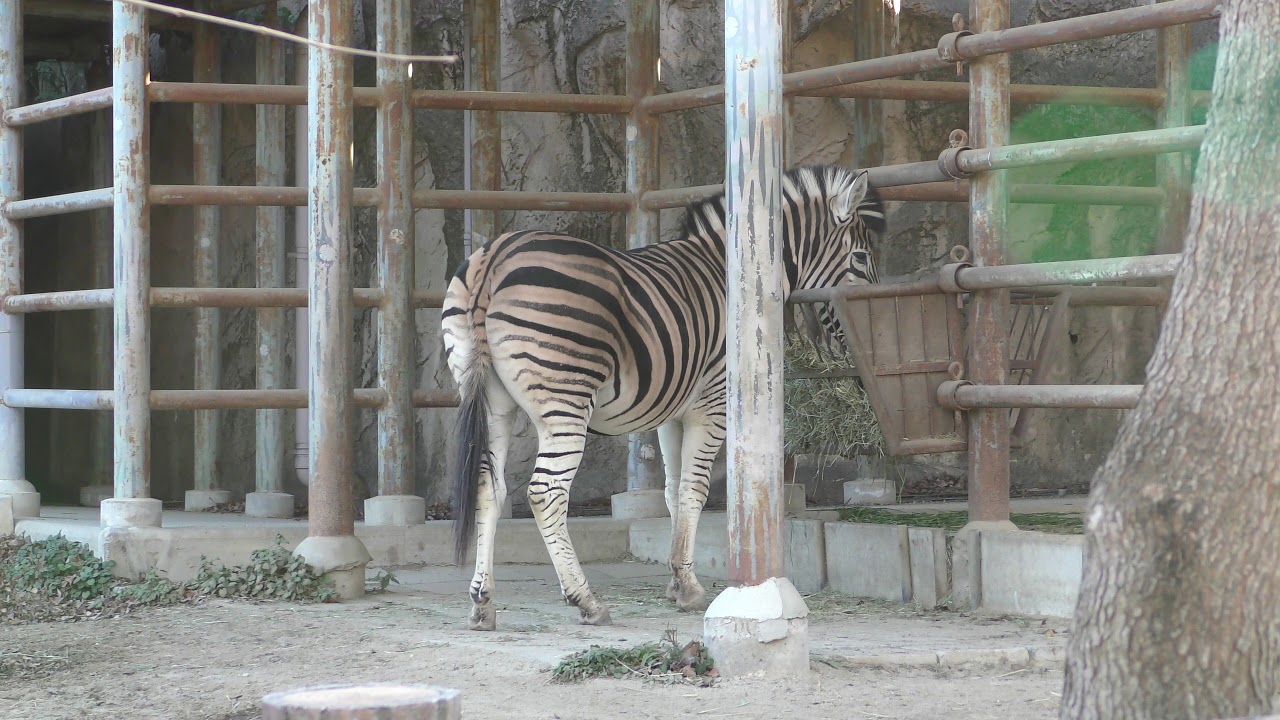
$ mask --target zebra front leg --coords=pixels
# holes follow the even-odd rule
[[[538,426],[539,451],[533,476],[528,487],[529,503],[557,574],[563,596],[567,603],[579,609],[582,623],[590,625],[611,625],[609,610],[592,592],[576,555],[567,528],[568,503],[571,485],[580,464],[586,441],[586,421],[576,424],[543,425],[544,419]]]
[[[504,468],[517,406],[504,389],[498,388],[488,393],[489,413],[489,457],[482,469],[476,507],[476,545],[475,572],[469,590],[472,606],[468,623],[470,630],[491,631],[496,630],[496,614],[492,600],[494,584],[494,548],[497,524],[507,492]]]
[[[683,421],[671,420],[658,427],[659,444],[663,459],[665,479],[665,498],[672,525],[672,537],[675,537],[677,530],[676,522],[679,515],[679,499],[682,465],[682,441],[684,430]],[[665,592],[665,597],[669,600],[676,601],[677,585],[673,577]]]
[[[706,593],[694,573],[694,551],[697,526],[709,493],[710,475],[713,462],[724,442],[724,428],[713,419],[704,419],[698,422],[686,419],[682,441],[681,468],[678,514],[673,524],[672,544],[669,559],[672,577],[667,593],[682,611],[704,610],[706,606]]]

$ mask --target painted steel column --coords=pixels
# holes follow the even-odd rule
[[[722,675],[729,677],[751,673],[802,674],[808,672],[807,606],[784,572],[784,510],[783,389],[784,297],[782,181],[785,131],[782,83],[784,0],[725,0],[726,216],[727,345],[728,577],[731,586],[716,597],[704,615],[704,639]]]
[[[467,12],[468,54],[466,59],[467,87],[472,90],[498,91],[501,65],[501,0],[466,0],[465,7]],[[469,134],[469,151],[470,161],[465,169],[467,173],[465,188],[469,190],[501,190],[501,124],[497,111],[466,111]],[[497,231],[497,210],[468,210],[464,214],[469,249],[474,250],[485,241],[494,239]]]
[[[113,5],[113,148],[114,168],[113,211],[114,258],[113,327],[114,359],[114,497],[101,502],[101,521],[104,526],[159,526],[161,501],[150,498],[150,332],[149,321],[150,261],[149,152],[146,99],[148,36],[144,9],[118,2]]]
[[[1190,26],[1183,24],[1160,29],[1158,37],[1157,86],[1164,94],[1164,102],[1160,110],[1158,121],[1161,128],[1191,126],[1191,95],[1189,83],[1189,64],[1191,49]],[[1156,252],[1161,254],[1181,252],[1185,238],[1189,209],[1191,177],[1191,158],[1188,152],[1157,155],[1157,186],[1165,190],[1165,201],[1160,207],[1160,234]]]
[[[782,263],[782,224],[783,100],[781,79],[783,7],[781,0],[727,0],[725,11],[726,121],[727,287],[728,422],[727,432],[729,557],[727,578],[734,585],[756,585],[784,575],[782,471],[784,269]]]
[[[1009,521],[1009,411],[1002,409],[980,409],[969,413],[968,444],[968,493],[970,522]],[[1008,371],[1007,309],[1010,302],[1007,289],[973,292],[970,303],[967,378],[980,385],[1003,385]],[[972,146],[979,149],[1009,144],[1010,113],[1009,87],[1010,67],[1008,54],[984,57],[970,65],[970,136]],[[976,267],[1003,265],[1008,208],[1007,170],[980,173],[970,181],[970,249],[973,263]],[[990,32],[1008,28],[1010,19],[1010,0],[970,0],[971,29],[976,33]]]
[[[377,66],[377,83],[382,92],[377,125],[379,206],[378,211],[378,269],[383,298],[377,317],[378,371],[381,385],[387,394],[387,403],[378,411],[378,496],[365,501],[367,524],[408,526],[425,522],[425,500],[415,495],[415,418],[412,403],[415,331],[412,292],[415,280],[413,187],[414,111],[410,102],[411,80],[409,64],[379,59]],[[407,0],[377,0],[377,49],[386,52],[404,54],[411,52],[411,3]]]
[[[307,287],[309,274],[308,244],[310,235],[308,209],[304,206],[294,210],[294,247],[292,256],[295,262],[295,282],[298,289]],[[295,142],[294,147],[295,186],[306,188],[309,183],[309,123],[307,106],[294,107]],[[294,310],[295,343],[294,362],[295,387],[305,390],[310,374],[309,347],[307,340],[309,329],[309,307]],[[310,487],[310,438],[309,415],[305,408],[294,413],[295,431],[294,468],[297,479],[305,486]],[[306,45],[294,45],[296,84],[306,85],[309,77],[309,54]],[[305,10],[294,31],[305,34],[307,20]]]
[[[659,188],[659,159],[658,117],[640,109],[638,100],[657,93],[660,55],[659,3],[654,0],[631,0],[628,4],[627,39],[627,95],[636,103],[627,120],[626,135],[627,163],[627,192],[631,194],[631,205],[627,217],[628,248],[638,248],[658,242],[660,234],[659,211],[641,208],[640,199],[643,193]],[[628,441],[628,465],[627,488],[628,492],[660,490],[664,487],[663,466],[657,451],[658,443],[656,431],[632,434]],[[631,518],[661,516],[659,509],[666,506],[663,496],[655,496],[647,513],[643,507],[627,508],[626,516]]]
[[[220,411],[215,410],[195,410],[194,416],[194,491],[186,495],[185,510],[196,511],[230,499],[229,492],[213,493],[217,483],[216,475]],[[193,154],[193,185],[221,185],[221,105],[199,103],[192,106]],[[216,389],[220,386],[221,362],[221,334],[220,313],[217,308],[197,308],[195,315],[194,389]],[[220,207],[205,205],[194,208],[195,269],[194,278],[196,287],[207,288],[219,286],[219,269]],[[193,81],[200,83],[220,83],[220,34],[217,26],[207,23],[197,23],[194,30],[193,65]],[[208,0],[197,0],[196,10],[208,11]]]
[[[40,496],[25,476],[25,430],[23,410],[0,405],[0,496],[10,496],[15,518],[39,516]],[[22,16],[20,0],[3,0],[0,4],[0,112],[21,105],[24,82],[22,40]],[[24,388],[24,321],[21,315],[0,312],[0,393],[7,389]],[[0,303],[6,296],[22,294],[22,242],[21,225],[17,222],[0,217]],[[0,123],[0,204],[22,198],[22,135],[19,129]]]
[[[285,492],[284,476],[284,410],[264,409],[256,411],[255,492],[246,496],[245,514],[257,517],[293,517],[293,497]],[[281,105],[256,105],[256,185],[278,187],[286,185],[286,108]],[[261,206],[256,209],[256,254],[257,288],[281,288],[286,284],[286,209],[278,206]],[[266,390],[284,389],[286,385],[285,350],[285,311],[281,308],[257,308],[257,387]],[[258,85],[286,85],[284,43],[262,35],[256,39],[255,66]],[[279,26],[276,2],[268,2],[264,8],[264,23],[271,28]]]

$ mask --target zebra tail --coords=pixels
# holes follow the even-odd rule
[[[487,395],[485,388],[485,379],[488,374],[488,368],[484,366],[473,367],[460,389],[460,399],[458,421],[458,453],[453,490],[454,563],[461,565],[465,559],[475,532],[480,476],[489,454],[489,437]]]

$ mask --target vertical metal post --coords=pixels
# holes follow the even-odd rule
[[[92,483],[80,489],[80,502],[82,506],[98,508],[102,499],[114,496],[112,480],[113,454],[113,416],[109,413],[95,413],[91,440],[93,447]],[[93,288],[110,288],[113,282],[113,222],[111,209],[92,211],[92,227],[90,235],[94,257]],[[113,333],[112,310],[94,310],[92,349],[93,364],[92,387],[97,388],[110,388],[113,382]],[[89,160],[93,169],[93,187],[107,187],[113,182],[112,141],[112,109],[107,109],[94,114]],[[106,77],[102,87],[110,87],[110,78]]]
[[[1191,112],[1189,77],[1189,61],[1191,50],[1190,25],[1176,25],[1159,30],[1157,85],[1165,94],[1158,120],[1159,126],[1165,128],[1191,125]],[[1160,234],[1156,252],[1164,254],[1181,252],[1188,218],[1191,180],[1190,157],[1189,153],[1170,153],[1157,155],[1157,185],[1165,189],[1165,199],[1160,208]]]
[[[101,521],[104,526],[160,526],[161,501],[150,498],[150,362],[149,311],[150,277],[149,147],[146,92],[148,39],[145,9],[118,2],[113,5],[112,62],[113,66],[114,252],[113,342],[114,346],[114,497],[101,502]]]
[[[186,511],[198,511],[231,499],[228,491],[215,491],[219,429],[219,410],[194,410],[194,490],[186,494],[185,507]],[[216,104],[196,103],[192,109],[193,153],[193,183],[197,185],[219,185],[221,165],[221,107]],[[201,390],[218,388],[220,382],[221,328],[219,310],[215,308],[197,308],[195,315],[194,387]],[[218,286],[219,266],[220,208],[216,206],[198,206],[194,212],[195,263],[194,278],[196,287],[210,288]],[[220,34],[217,26],[204,22],[195,24],[193,48],[194,82],[220,83]],[[197,0],[195,7],[201,11],[208,11],[208,0]]]
[[[294,158],[295,187],[309,187],[309,123],[307,106],[294,107],[294,123],[295,131]],[[308,255],[309,231],[309,211],[305,206],[294,210],[294,247],[292,256],[295,262],[295,281],[298,288],[307,288],[310,273]],[[299,308],[294,311],[295,338],[294,371],[296,388],[303,389],[307,387],[310,370],[308,337],[310,308]],[[294,467],[296,478],[305,486],[311,487],[309,411],[305,408],[294,411],[295,434]],[[309,76],[309,54],[306,45],[294,45],[296,84],[307,85]],[[298,19],[296,33],[306,33],[307,14],[304,10],[304,15]]]
[[[40,496],[25,476],[25,430],[23,410],[0,405],[0,496],[10,496],[15,518],[39,516]],[[24,81],[22,38],[23,21],[20,0],[3,0],[0,4],[0,112],[20,106]],[[0,312],[0,391],[24,388],[24,325],[22,316]],[[0,302],[7,296],[22,294],[22,244],[21,225],[17,222],[0,217]],[[0,123],[0,203],[21,199],[23,170],[21,133],[20,129]]]
[[[727,153],[726,173],[727,257],[728,424],[727,441],[728,482],[729,582],[739,585],[755,585],[784,575],[782,534],[783,292],[781,189],[784,111],[781,78],[783,5],[779,0],[728,0],[725,11],[726,125]]]
[[[498,91],[501,63],[501,0],[468,0],[465,5],[467,12],[468,51],[466,72],[470,90]],[[466,189],[499,190],[501,174],[501,127],[498,113],[493,111],[467,111],[470,138],[468,151],[470,159],[467,169]],[[465,210],[465,221],[469,247],[472,251],[483,242],[493,239],[497,231],[497,211],[485,210]]]
[[[309,537],[294,550],[321,572],[329,572],[341,597],[363,595],[363,568],[370,559],[366,547],[354,536],[352,411],[353,405],[353,301],[351,276],[353,163],[353,77],[351,56],[318,48],[308,53],[308,135],[310,167],[308,186],[309,245],[310,270],[308,282],[310,370],[308,394],[311,479],[309,498]],[[308,37],[331,45],[350,46],[354,4],[343,0],[311,0],[308,11]]]
[[[968,473],[969,521],[1009,521],[1009,411],[1002,408],[971,411],[968,436]],[[1009,55],[1001,54],[975,60],[970,66],[970,134],[973,147],[984,148],[1008,145],[1010,124]],[[972,292],[970,307],[968,376],[975,384],[1002,385],[1007,375],[1008,356],[1006,315],[1009,302],[1007,290]],[[1003,264],[1008,208],[1007,171],[995,171],[979,174],[970,182],[970,249],[974,266],[991,266]],[[974,33],[990,32],[1008,28],[1010,19],[1010,0],[970,0],[971,25]]]
[[[412,403],[415,331],[412,292],[415,277],[414,252],[414,211],[412,207],[414,130],[409,66],[400,62],[378,60],[377,81],[381,94],[377,125],[379,206],[378,211],[378,272],[384,295],[377,317],[378,369],[381,384],[387,394],[387,402],[378,412],[378,496],[365,501],[366,524],[406,526],[425,522],[425,500],[415,495],[415,427]],[[404,54],[411,52],[411,3],[407,0],[377,0],[377,49],[386,52]]]
[[[880,166],[884,161],[884,136],[881,100],[866,98],[853,99],[854,113],[854,163],[857,168],[868,168]],[[853,47],[853,61],[865,60],[884,56],[886,51],[884,21],[885,15],[889,10],[883,0],[859,0],[854,9]]]
[[[783,266],[782,185],[784,138],[784,109],[782,82],[784,0],[725,0],[726,216],[727,345],[728,577],[731,586],[717,597],[704,615],[704,637],[721,673],[727,676],[763,671],[770,673],[804,673],[808,670],[807,609],[803,599],[784,575],[783,398],[784,272]],[[770,643],[758,642],[767,631]]]
[[[246,495],[245,510],[247,515],[257,517],[293,517],[293,496],[285,493],[283,473],[284,447],[284,411],[279,409],[263,409],[256,412],[255,492]],[[283,186],[286,181],[286,108],[281,105],[256,105],[256,183],[260,186]],[[284,207],[264,206],[256,209],[256,254],[257,286],[261,288],[284,287],[286,279],[286,211]],[[280,389],[285,387],[285,316],[283,308],[257,308],[257,387],[264,389]],[[283,43],[273,38],[261,36],[256,39],[255,66],[258,85],[282,85],[287,83]],[[271,1],[264,6],[264,23],[270,27],[278,26],[277,2]]]
[[[659,241],[659,212],[642,208],[640,202],[643,193],[657,188],[659,181],[658,148],[658,117],[640,109],[638,101],[657,92],[660,56],[660,33],[658,3],[654,0],[630,0],[628,4],[627,37],[627,93],[635,104],[626,126],[627,191],[632,196],[627,218],[628,247],[636,249]],[[612,513],[615,518],[628,519],[659,517],[668,513],[663,485],[663,464],[657,453],[657,432],[633,433],[628,439],[627,492],[612,497]]]

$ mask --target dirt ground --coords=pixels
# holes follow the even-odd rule
[[[701,615],[676,613],[662,597],[661,568],[637,562],[587,567],[594,585],[611,606],[616,625],[596,629],[575,624],[576,612],[561,603],[548,567],[501,566],[495,599],[501,609],[497,633],[466,631],[465,575],[455,568],[400,569],[390,591],[343,604],[308,605],[211,600],[192,605],[141,610],[121,618],[71,623],[43,623],[0,627],[0,716],[13,719],[110,718],[181,718],[229,720],[258,719],[260,698],[269,692],[314,684],[395,681],[441,685],[461,689],[466,719],[716,718],[1039,718],[1055,718],[1062,681],[1060,665],[1044,662],[946,665],[932,667],[862,666],[868,656],[917,657],[927,652],[1013,648],[1061,649],[1064,622],[978,617],[859,601],[826,593],[809,596],[812,671],[806,680],[768,681],[758,678],[721,680],[711,687],[657,683],[640,679],[595,680],[569,685],[552,683],[550,669],[567,654],[594,645],[628,645],[657,639],[673,628],[681,642],[700,636]]]

